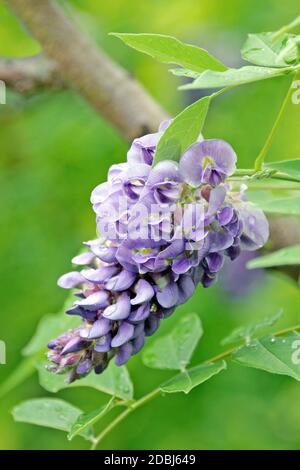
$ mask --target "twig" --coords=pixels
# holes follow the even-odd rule
[[[111,431],[122,421],[135,410],[159,395],[161,390],[158,388],[136,401],[131,405],[123,412],[114,419],[94,440],[92,445],[91,450],[95,450],[98,445],[107,434]]]
[[[142,134],[156,130],[160,122],[168,117],[166,113],[145,90],[145,89],[122,68],[91,42],[73,23],[64,10],[54,0],[7,0],[8,5],[12,7],[27,28],[41,44],[44,50],[45,56],[51,60],[54,68],[64,81],[77,88],[90,104],[95,108],[126,138],[130,140]],[[282,245],[280,236],[280,243],[273,237],[280,232],[278,221],[277,225],[278,229],[274,235],[272,232],[272,241],[274,246]],[[287,233],[286,222],[281,220],[281,232]]]
[[[61,77],[75,87],[87,101],[103,115],[126,139],[132,139],[142,134],[156,130],[162,120],[166,119],[167,115],[138,82],[126,71],[111,59],[102,51],[82,32],[78,28],[67,15],[63,8],[54,1],[48,0],[7,0],[7,4],[12,8],[27,28],[42,46],[46,57],[50,58],[56,65]]]
[[[281,106],[278,114],[266,141],[255,161],[255,170],[258,171],[262,170],[264,160],[268,152],[274,137],[281,121],[283,117],[288,104],[289,104],[293,90],[293,83],[297,78],[299,76],[300,72],[296,72],[296,73],[292,75],[292,80],[289,87]]]
[[[55,63],[46,59],[41,55],[31,57],[11,59],[10,58],[0,57],[0,79],[4,81],[7,86],[20,93],[32,93],[40,89],[61,89],[66,87],[66,83],[61,79],[57,70]]]
[[[113,420],[94,440],[92,445],[91,450],[95,450],[99,444],[103,439],[108,434],[121,422],[129,416],[132,412],[146,403],[157,397],[161,394],[160,388],[156,388],[148,394],[142,397],[130,406]],[[232,355],[232,353],[236,350],[238,346],[236,346],[217,355],[205,361],[205,364],[211,364],[219,361]],[[287,333],[300,329],[300,324],[296,324],[298,325],[291,326],[274,333],[272,334],[275,336],[281,336]]]

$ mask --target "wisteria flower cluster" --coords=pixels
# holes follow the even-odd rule
[[[126,363],[131,356],[139,352],[144,345],[145,337],[152,335],[158,328],[161,320],[171,315],[177,306],[186,302],[191,297],[199,282],[205,288],[214,283],[226,257],[233,260],[244,250],[255,250],[263,246],[268,237],[268,224],[264,214],[246,201],[242,191],[233,192],[226,178],[234,173],[236,166],[236,154],[230,145],[222,140],[198,140],[183,153],[179,162],[165,160],[152,167],[156,146],[168,123],[163,123],[158,132],[134,140],[127,156],[127,162],[111,166],[106,182],[96,187],[92,193],[91,200],[96,216],[99,238],[85,243],[89,250],[72,259],[73,263],[86,268],[65,274],[58,281],[59,286],[69,289],[80,288],[76,291],[74,304],[66,313],[70,315],[79,315],[83,320],[79,327],[65,333],[48,344],[49,350],[50,370],[59,373],[68,373],[68,382],[86,376],[92,369],[101,374],[113,357],[117,366]]]

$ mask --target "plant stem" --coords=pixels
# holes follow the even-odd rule
[[[146,403],[159,396],[161,392],[160,388],[156,388],[148,394],[142,397],[131,405],[123,412],[114,419],[94,440],[92,445],[91,450],[95,450],[104,437],[108,434],[121,422],[134,411]],[[236,346],[232,348],[221,353],[205,361],[206,364],[211,364],[230,356],[237,348]],[[296,324],[298,325],[291,326],[274,333],[274,336],[280,336],[289,332],[300,329],[300,324]]]
[[[292,80],[286,95],[283,101],[280,109],[273,126],[264,145],[255,161],[255,171],[261,171],[262,169],[265,157],[271,145],[274,136],[278,128],[287,106],[290,100],[291,95],[294,90],[292,86],[294,81],[300,72],[296,72],[296,73],[292,75]]]
[[[300,324],[298,324],[292,327],[288,327],[279,331],[275,333],[274,332],[274,336],[281,336],[292,331],[299,330],[300,328]]]
[[[286,190],[295,191],[300,190],[300,184],[296,185],[279,185],[264,183],[258,183],[253,181],[253,182],[246,182],[249,190],[253,189],[258,190]],[[245,183],[245,181],[244,180],[236,179],[237,180],[233,179],[231,181],[232,183],[236,182]],[[248,183],[249,183],[249,187],[248,184]]]
[[[296,18],[290,23],[284,26],[274,33],[272,39],[274,43],[277,39],[278,39],[284,34],[297,27],[300,23],[300,16],[299,16]]]
[[[279,171],[278,171],[270,176],[267,176],[259,178],[255,178],[255,174],[258,173],[255,169],[237,169],[234,173],[229,179],[239,177],[247,177],[247,176],[253,179],[253,180],[258,179],[272,179],[281,180],[285,181],[298,182],[300,188],[300,179],[289,175],[283,172]]]
[[[160,390],[158,387],[148,394],[144,396],[135,402],[131,405],[123,412],[114,419],[95,439],[91,448],[91,450],[95,450],[98,445],[104,437],[122,421],[135,410],[154,398],[160,394]]]

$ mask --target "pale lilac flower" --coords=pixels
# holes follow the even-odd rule
[[[96,187],[91,197],[100,237],[85,243],[88,250],[71,260],[82,269],[63,275],[57,282],[62,288],[77,289],[73,306],[67,310],[67,314],[80,316],[83,322],[79,327],[65,333],[48,344],[49,350],[50,370],[59,373],[67,372],[70,382],[86,375],[93,369],[97,373],[102,373],[112,359],[119,366],[126,362],[143,347],[146,337],[151,335],[158,329],[161,320],[170,316],[178,305],[183,304],[191,297],[199,283],[206,288],[215,282],[226,258],[234,261],[243,250],[255,250],[263,246],[268,237],[268,223],[263,213],[246,202],[243,195],[231,192],[226,180],[235,170],[236,156],[230,145],[221,140],[203,140],[192,145],[184,152],[178,164],[173,161],[164,161],[151,168],[157,144],[169,121],[160,126],[159,132],[135,139],[128,153],[128,162],[110,167],[107,181]],[[155,204],[156,210],[145,218],[143,230],[137,237],[136,216],[140,203],[148,212]],[[108,225],[112,232],[106,231]]]
[[[209,140],[203,140],[192,145],[185,151],[180,160],[180,171],[184,181],[193,187],[197,187],[203,184],[209,184],[212,186],[216,186],[225,181],[226,177],[232,175],[235,169],[237,157],[234,151],[230,145],[224,141],[219,139],[213,139]]]

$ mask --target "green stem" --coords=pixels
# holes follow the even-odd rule
[[[274,42],[278,39],[284,34],[297,27],[300,23],[300,16],[299,16],[296,18],[290,23],[284,26],[274,33],[272,37],[273,42]]]
[[[300,184],[298,185],[281,185],[279,186],[275,184],[266,184],[262,183],[262,184],[251,182],[251,184],[249,184],[248,189],[254,189],[260,191],[267,191],[265,190],[272,191],[282,190],[285,191],[300,191]],[[238,181],[242,181],[240,180],[235,180]],[[234,182],[234,180],[231,181]]]
[[[299,74],[299,72],[292,75],[292,81],[287,92],[273,126],[264,145],[255,161],[255,165],[254,167],[256,171],[261,171],[262,169],[265,157],[271,145],[274,136],[278,128],[287,106],[290,100],[291,95],[294,90],[292,84]]]
[[[116,426],[130,415],[134,411],[138,408],[142,406],[146,403],[159,396],[161,392],[160,388],[156,388],[148,394],[142,397],[131,405],[123,412],[114,419],[93,441],[93,444],[90,450],[95,450],[104,437],[112,431]],[[205,361],[206,364],[209,364],[217,362],[225,358],[230,356],[236,350],[236,346],[225,351]],[[291,327],[286,328],[274,333],[274,336],[280,336],[289,332],[300,329],[300,323]]]
[[[136,401],[131,405],[123,412],[114,419],[95,439],[91,448],[91,450],[95,450],[98,445],[107,434],[111,431],[122,421],[135,410],[154,398],[160,394],[160,389],[158,388]]]

